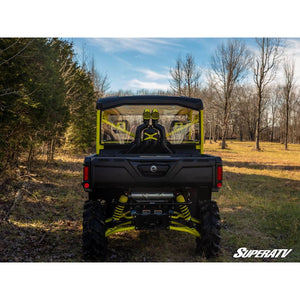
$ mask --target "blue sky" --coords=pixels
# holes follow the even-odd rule
[[[110,90],[114,91],[130,89],[134,91],[144,88],[147,89],[160,89],[167,90],[169,87],[169,69],[174,66],[176,60],[179,56],[184,57],[187,53],[191,53],[194,57],[197,65],[204,70],[210,69],[210,58],[219,44],[227,40],[224,38],[73,38],[68,40],[73,42],[76,53],[79,61],[81,61],[83,49],[89,63],[94,56],[95,65],[98,72],[107,74],[110,81]],[[300,39],[287,39],[287,52],[293,54],[296,60],[296,74],[300,72],[299,57],[300,59]],[[255,41],[251,38],[245,38],[244,40],[251,50],[255,49]]]

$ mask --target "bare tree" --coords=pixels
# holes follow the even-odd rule
[[[181,96],[195,97],[197,89],[199,88],[199,82],[201,75],[199,69],[195,63],[194,57],[190,54],[187,54],[184,62],[180,57],[176,61],[175,67],[170,69],[170,74],[172,79],[168,82],[170,82],[171,89],[172,89],[176,95]]]
[[[265,94],[266,88],[275,78],[279,60],[281,55],[280,49],[281,43],[281,39],[277,38],[257,38],[256,40],[259,50],[254,62],[253,69],[254,76],[254,80],[257,90],[257,101],[256,124],[256,131],[255,138],[256,142],[255,149],[260,151],[259,140],[260,142],[261,124],[261,115],[263,102]]]
[[[275,85],[271,90],[271,95],[269,104],[270,108],[271,116],[271,129],[270,142],[273,142],[274,140],[275,134],[274,130],[275,132],[276,119],[278,119],[278,116],[281,98],[282,94],[281,91],[281,87],[279,86],[275,87]]]
[[[293,90],[295,86],[294,74],[295,72],[295,61],[288,58],[284,61],[283,67],[284,73],[284,78],[285,82],[283,88],[284,97],[285,101],[285,150],[289,149],[288,148],[288,132],[289,124],[290,106]]]
[[[205,132],[205,136],[209,136],[209,142],[212,143],[212,139],[215,143],[217,139],[217,132],[220,125],[219,119],[218,116],[220,115],[218,103],[216,91],[214,87],[214,82],[211,81],[211,78],[208,78],[207,86],[202,89],[200,98],[203,100],[204,106],[206,108],[204,112],[205,121],[204,128]]]
[[[191,54],[187,54],[183,65],[184,81],[184,85],[185,95],[189,97],[193,97],[195,95],[196,91],[196,90],[199,86],[199,81],[201,74],[196,65],[193,57]]]
[[[290,117],[292,122],[291,130],[291,134],[292,142],[295,143],[300,143],[300,93],[299,89],[297,89],[294,94],[292,106],[291,115]]]
[[[222,127],[222,149],[225,149],[226,143],[226,139],[228,128],[231,110],[232,102],[232,98],[234,90],[239,82],[243,79],[246,74],[250,61],[250,54],[245,45],[241,40],[236,39],[232,40],[228,40],[226,44],[222,43],[216,50],[214,54],[211,59],[211,65],[213,73],[214,79],[218,93],[222,103],[223,108]]]
[[[177,58],[176,62],[175,67],[170,69],[170,74],[172,78],[173,79],[169,80],[172,91],[177,95],[180,96],[182,95],[183,81],[183,64],[181,58]]]
[[[91,66],[91,70],[90,70],[93,82],[94,88],[96,95],[97,98],[103,97],[109,89],[110,87],[109,78],[107,74],[105,73],[99,73],[96,68],[95,65],[94,57],[92,57]]]

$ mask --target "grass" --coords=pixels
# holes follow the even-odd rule
[[[218,259],[227,261],[232,260],[232,252],[241,247],[253,249],[293,248],[292,252],[284,261],[300,261],[299,229],[300,217],[300,145],[289,145],[289,151],[284,151],[281,144],[262,143],[262,151],[258,152],[253,150],[253,142],[229,142],[227,150],[221,150],[214,144],[206,144],[207,153],[221,156],[223,160],[225,177],[223,188],[215,197],[219,205],[222,218],[222,233],[223,255]],[[276,261],[283,261],[282,258]]]
[[[282,144],[261,143],[262,151],[258,152],[254,150],[254,142],[228,142],[228,149],[221,150],[218,143],[205,144],[205,153],[221,156],[224,164],[224,180],[222,189],[213,195],[219,206],[222,224],[221,233],[222,239],[220,256],[212,261],[228,262],[245,260],[232,258],[233,253],[239,248],[258,249],[293,248],[292,252],[284,259],[268,260],[275,261],[300,261],[299,223],[300,222],[300,145],[289,145],[289,150],[285,152]],[[9,216],[8,222],[0,221],[0,261],[65,261],[76,262],[81,261],[81,238],[83,205],[87,195],[82,191],[81,182],[83,156],[72,156],[62,155],[57,157],[54,163],[47,166],[42,158],[33,167],[32,174],[22,200],[16,203]],[[185,233],[170,231],[133,231],[114,235],[109,238],[109,250],[108,261],[155,262],[201,262],[207,259],[194,256],[195,242],[193,237]],[[16,188],[20,188],[21,181],[17,180],[9,183],[0,197],[0,208],[7,213],[14,197]],[[245,261],[263,261],[263,259],[248,259]]]

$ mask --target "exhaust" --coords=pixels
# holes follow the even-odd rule
[[[134,200],[165,200],[172,199],[175,197],[173,193],[133,193],[128,196]]]

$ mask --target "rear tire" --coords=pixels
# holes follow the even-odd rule
[[[197,228],[201,235],[201,237],[196,239],[196,254],[202,256],[204,255],[207,259],[217,257],[220,249],[220,239],[221,241],[220,232],[220,219],[219,210],[216,201],[205,200],[200,202],[199,213],[199,218],[201,223]]]
[[[100,261],[105,261],[107,253],[107,239],[105,236],[106,227],[105,229],[105,216],[102,208],[100,203],[96,200],[89,200],[84,203],[83,222],[83,233],[82,237],[83,249],[83,257],[85,261],[93,261],[91,262]]]

